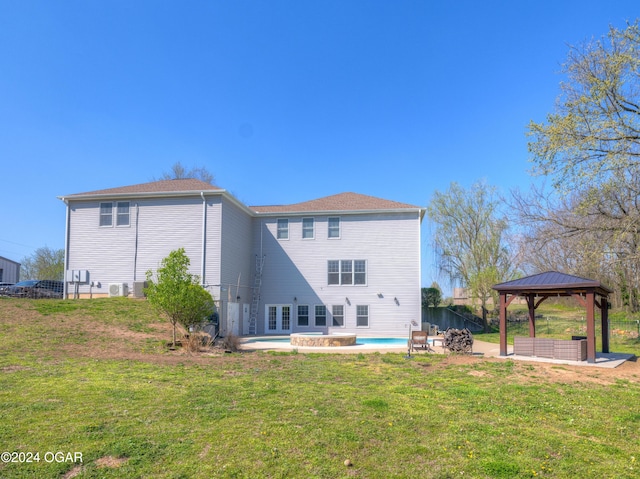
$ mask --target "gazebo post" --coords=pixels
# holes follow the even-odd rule
[[[586,310],[587,332],[587,361],[590,363],[595,363],[596,356],[595,345],[595,295],[594,291],[588,291],[586,294]]]
[[[500,352],[500,356],[507,356],[507,308],[506,293],[502,292],[500,294],[499,319]]]
[[[535,294],[531,293],[527,295],[527,299],[529,319],[529,337],[533,338],[536,336],[535,323]]]
[[[601,307],[601,318],[602,340],[602,353],[609,353],[609,331],[608,308],[609,304],[608,302],[608,298],[603,296],[600,301]]]

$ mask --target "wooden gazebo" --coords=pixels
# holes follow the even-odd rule
[[[608,297],[613,291],[597,281],[552,271],[550,271],[495,285],[493,287],[500,295],[499,315],[500,325],[500,356],[507,356],[507,308],[515,297],[525,297],[528,306],[529,316],[529,338],[535,338],[535,312],[538,306],[549,297],[568,296],[576,298],[580,304],[586,308],[587,362],[594,363],[596,359],[595,316],[595,306],[601,310],[602,353],[609,353],[608,318]]]

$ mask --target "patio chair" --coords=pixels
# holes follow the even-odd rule
[[[428,351],[432,350],[428,343],[428,333],[425,331],[412,331],[411,335],[410,344],[410,348],[413,352],[417,349],[422,349]]]

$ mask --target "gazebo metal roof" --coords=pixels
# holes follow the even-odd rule
[[[577,293],[579,294],[591,290],[601,295],[607,295],[613,292],[612,290],[598,281],[586,278],[575,276],[554,271],[550,271],[498,284],[492,287],[499,292],[504,292],[512,294],[527,294],[534,293],[540,295],[553,295],[570,296]]]

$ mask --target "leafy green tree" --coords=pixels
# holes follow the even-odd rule
[[[434,286],[427,288],[422,288],[422,307],[427,308],[431,306],[436,307],[441,303],[442,299],[442,295],[440,289]]]
[[[59,249],[55,250],[45,246],[37,249],[32,255],[24,258],[21,261],[20,273],[21,279],[39,279],[64,280],[64,249]]]
[[[567,260],[567,272],[580,275],[595,274],[623,293],[620,300],[634,312],[640,309],[640,187],[640,26],[638,20],[622,29],[611,27],[606,36],[570,48],[563,70],[568,80],[562,82],[555,112],[548,115],[545,122],[529,124],[529,148],[534,166],[534,173],[550,177],[558,197],[550,200],[535,191],[528,199],[521,196],[516,198],[521,219],[534,241],[527,240],[528,245],[538,251],[541,258]],[[561,256],[549,253],[550,248],[565,253]]]
[[[630,170],[637,171],[640,152],[640,31],[637,21],[622,30],[611,27],[607,36],[599,40],[571,47],[562,71],[569,79],[560,85],[561,91],[555,113],[548,115],[546,123],[530,122],[529,129],[530,141],[529,146],[536,173],[552,176],[556,187],[569,191],[604,182],[616,175],[624,174]]]
[[[455,182],[450,185],[449,190],[443,193],[436,191],[427,209],[427,214],[434,224],[434,242],[436,259],[440,272],[448,277],[452,284],[459,284],[463,287],[469,288],[473,299],[479,300],[484,311],[491,297],[496,305],[497,294],[491,287],[497,283],[510,280],[516,271],[515,258],[511,256],[507,243],[507,220],[499,216],[499,203],[495,189],[481,182],[476,183],[467,191]],[[488,324],[485,318],[484,328],[488,330]]]
[[[146,275],[148,286],[145,290],[148,300],[154,308],[166,315],[173,327],[173,344],[176,345],[176,327],[178,323],[186,329],[203,322],[214,312],[215,306],[212,295],[199,284],[199,277],[188,272],[190,261],[183,247],[173,251],[163,260],[155,275],[155,282],[153,273],[150,269]]]

